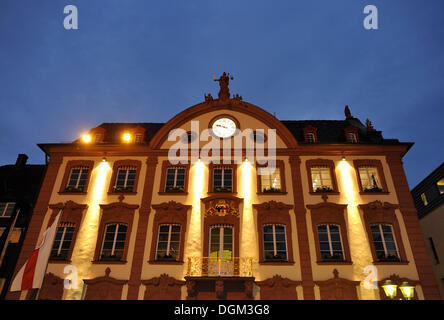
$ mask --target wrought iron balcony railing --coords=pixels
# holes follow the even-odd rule
[[[187,276],[196,277],[253,277],[253,258],[249,257],[200,257],[189,257],[187,264]]]

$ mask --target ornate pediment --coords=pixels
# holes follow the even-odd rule
[[[395,204],[393,204],[386,202],[382,203],[381,201],[377,200],[367,204],[359,205],[359,208],[364,209],[378,210],[383,209],[395,209],[399,208],[399,206]]]

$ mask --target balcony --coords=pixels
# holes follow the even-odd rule
[[[253,277],[253,257],[189,257],[187,263],[187,277],[249,277],[249,278]]]

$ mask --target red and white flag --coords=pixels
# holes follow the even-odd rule
[[[46,272],[46,269],[57,229],[58,222],[61,214],[60,210],[53,223],[44,233],[42,242],[34,250],[24,265],[17,274],[12,283],[9,291],[21,291],[36,288],[41,288],[42,283]]]

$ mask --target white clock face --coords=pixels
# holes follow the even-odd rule
[[[236,125],[234,121],[228,118],[220,118],[213,123],[212,129],[214,133],[214,134],[221,138],[226,138],[231,136],[235,133],[236,129]]]

